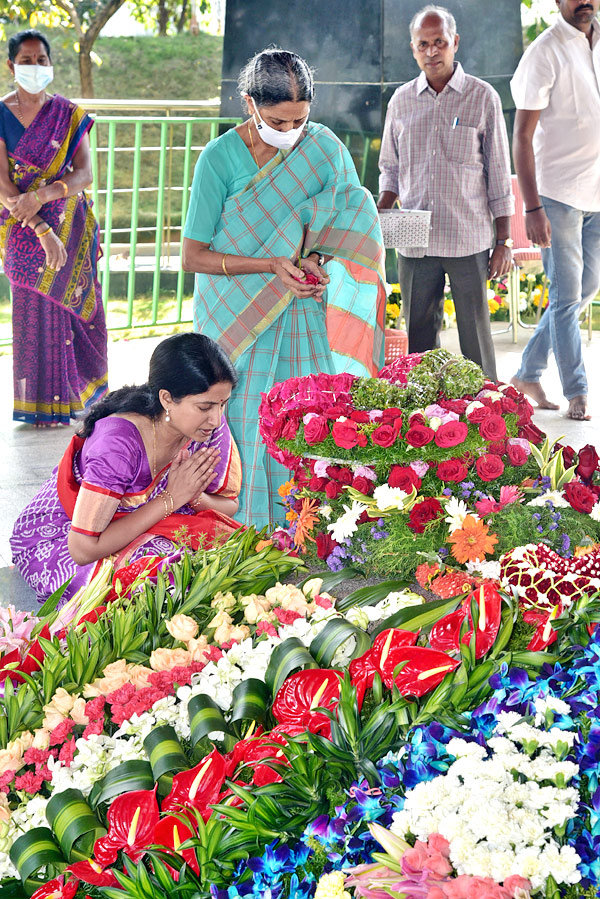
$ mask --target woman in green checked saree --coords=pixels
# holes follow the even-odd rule
[[[239,376],[238,388],[229,405],[228,420],[242,457],[244,477],[238,518],[257,525],[276,522],[283,517],[276,490],[289,476],[287,471],[267,455],[258,431],[259,396],[279,381],[312,373],[346,371],[360,375],[375,374],[383,362],[384,280],[384,251],[376,208],[371,194],[361,186],[348,150],[328,128],[308,120],[314,92],[311,70],[294,52],[269,49],[258,54],[241,70],[239,86],[251,118],[208,144],[199,158],[195,171],[183,245],[183,269],[196,272],[194,307],[195,328],[215,339],[234,362]]]

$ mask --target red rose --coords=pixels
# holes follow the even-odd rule
[[[568,468],[575,464],[576,460],[576,455],[575,451],[570,445],[564,446],[558,442],[556,442],[553,447],[553,452],[557,452],[562,447],[563,453],[562,457],[565,468]]]
[[[367,412],[363,410],[356,410],[351,413],[350,418],[358,423],[369,423],[370,420]]]
[[[450,459],[439,464],[437,468],[437,475],[442,481],[459,482],[465,479],[468,474],[468,469],[459,459]]]
[[[427,523],[443,515],[443,509],[440,503],[434,497],[425,499],[414,505],[410,512],[408,526],[416,533],[423,533]]]
[[[478,476],[484,481],[493,481],[502,475],[505,466],[501,458],[497,455],[488,453],[478,458],[475,464]]]
[[[421,486],[422,482],[414,470],[409,466],[394,465],[391,469],[388,481],[389,486],[399,488],[406,493],[410,493],[414,487],[418,490]]]
[[[343,492],[343,485],[335,481],[331,481],[326,484],[325,489],[326,496],[331,500],[335,499],[339,495]]]
[[[489,443],[487,447],[487,452],[492,454],[501,456],[506,453],[506,442],[502,440],[498,440]]]
[[[589,514],[592,510],[596,502],[596,495],[590,488],[578,481],[572,481],[565,486],[564,491],[565,497],[573,509],[581,513]]]
[[[504,396],[500,402],[501,406],[502,412],[506,414],[513,413],[517,412],[517,403],[511,397]]]
[[[327,483],[327,479],[322,477],[313,476],[309,482],[309,490],[316,492],[320,492],[324,490]]]
[[[327,420],[321,416],[314,416],[304,427],[304,438],[307,444],[311,445],[322,442],[329,434],[329,425]]]
[[[371,438],[374,444],[378,445],[385,448],[391,447],[396,441],[398,434],[395,428],[388,424],[384,424],[375,429],[371,435]]]
[[[543,442],[545,438],[544,432],[532,423],[528,423],[519,428],[518,437],[523,438],[537,445]]]
[[[336,465],[328,465],[326,471],[328,477],[332,479],[337,480],[340,471],[340,467]]]
[[[500,415],[492,414],[485,417],[481,423],[479,429],[481,437],[487,440],[495,441],[504,439],[506,435],[506,422]]]
[[[413,424],[411,419],[411,425],[405,436],[406,441],[412,446],[420,448],[428,444],[434,439],[435,433],[430,427],[420,424]]]
[[[528,456],[524,448],[517,444],[509,444],[507,447],[507,454],[509,463],[515,467],[519,467],[527,463]]]
[[[336,421],[333,425],[332,432],[332,436],[336,445],[342,448],[349,449],[353,448],[357,445],[358,441],[357,423],[347,419],[344,421]]]
[[[288,440],[293,440],[296,435],[298,430],[299,424],[298,420],[294,418],[290,418],[285,424],[281,435],[283,439]]]
[[[435,444],[441,448],[447,448],[456,446],[462,443],[466,439],[468,432],[468,425],[464,422],[456,421],[452,421],[441,425],[435,433]]]
[[[576,469],[576,473],[585,484],[590,484],[594,474],[597,470],[599,459],[598,453],[593,445],[588,444],[579,450],[578,457],[578,464]]]
[[[470,423],[478,424],[484,421],[492,412],[491,408],[486,405],[476,407],[468,413],[467,417]]]
[[[358,476],[353,479],[352,483],[352,487],[356,490],[365,495],[369,496],[373,493],[374,489],[374,483],[369,479],[363,476]]]
[[[459,399],[441,399],[437,402],[441,407],[448,411],[451,411],[461,415],[465,412],[468,402],[464,397]]]
[[[318,558],[325,559],[329,556],[338,545],[328,533],[320,532],[316,536],[316,545]]]
[[[351,470],[346,467],[341,467],[338,473],[337,479],[342,485],[347,486],[351,484],[353,479],[353,474]]]
[[[278,416],[273,422],[270,431],[270,435],[273,441],[277,441],[281,436],[286,422],[282,416]]]
[[[402,410],[398,408],[394,407],[389,407],[391,408],[384,409],[381,421],[383,425],[384,424],[389,424],[394,423],[398,430],[401,426],[402,416]],[[395,424],[399,418],[400,421],[399,424]]]
[[[361,447],[366,447],[368,443],[367,437],[365,433],[360,432],[358,435],[357,441],[357,445]]]
[[[410,416],[409,421],[409,428],[417,425],[428,426],[428,419],[421,413],[415,413]]]

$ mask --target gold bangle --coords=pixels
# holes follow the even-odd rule
[[[52,228],[49,226],[47,226],[46,229],[40,232],[35,231],[36,236],[39,238],[43,236],[52,231]]]
[[[227,270],[225,262],[226,256],[229,255],[225,253],[222,257],[222,268],[225,275],[229,278],[231,277],[228,271]]]
[[[58,179],[52,183],[59,184],[63,187],[63,197],[64,199],[67,195],[69,190],[69,186],[68,185],[65,181],[61,179]]]
[[[165,506],[165,514],[162,518],[166,518],[171,515],[174,511],[174,502],[173,498],[171,494],[168,490],[163,490],[161,494],[160,494]]]

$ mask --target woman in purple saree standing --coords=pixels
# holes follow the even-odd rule
[[[45,89],[54,76],[47,39],[36,31],[25,31],[11,37],[8,43],[8,65],[15,78],[17,88],[0,102],[0,200],[4,208],[0,214],[0,249],[5,273],[10,282],[13,302],[14,419],[39,425],[69,422],[70,418],[86,409],[107,390],[107,335],[96,265],[100,251],[98,227],[84,191],[92,181],[88,134],[93,122],[83,110],[60,95],[48,96]]]

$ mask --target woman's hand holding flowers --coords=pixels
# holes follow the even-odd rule
[[[200,496],[206,489],[215,477],[215,467],[219,459],[218,449],[200,448],[193,455],[189,456],[186,449],[180,450],[172,461],[167,485],[167,489],[173,498],[174,508],[177,509]]]
[[[314,262],[302,260],[302,269],[285,257],[274,257],[271,261],[271,271],[280,278],[286,288],[299,298],[307,298],[311,297],[319,300],[326,286],[322,279],[328,279],[326,275],[322,274]],[[306,272],[319,277],[321,283],[315,285],[306,279]]]
[[[38,238],[41,245],[46,255],[46,264],[49,269],[59,272],[67,261],[67,253],[64,245],[60,239],[53,230],[49,230]]]

